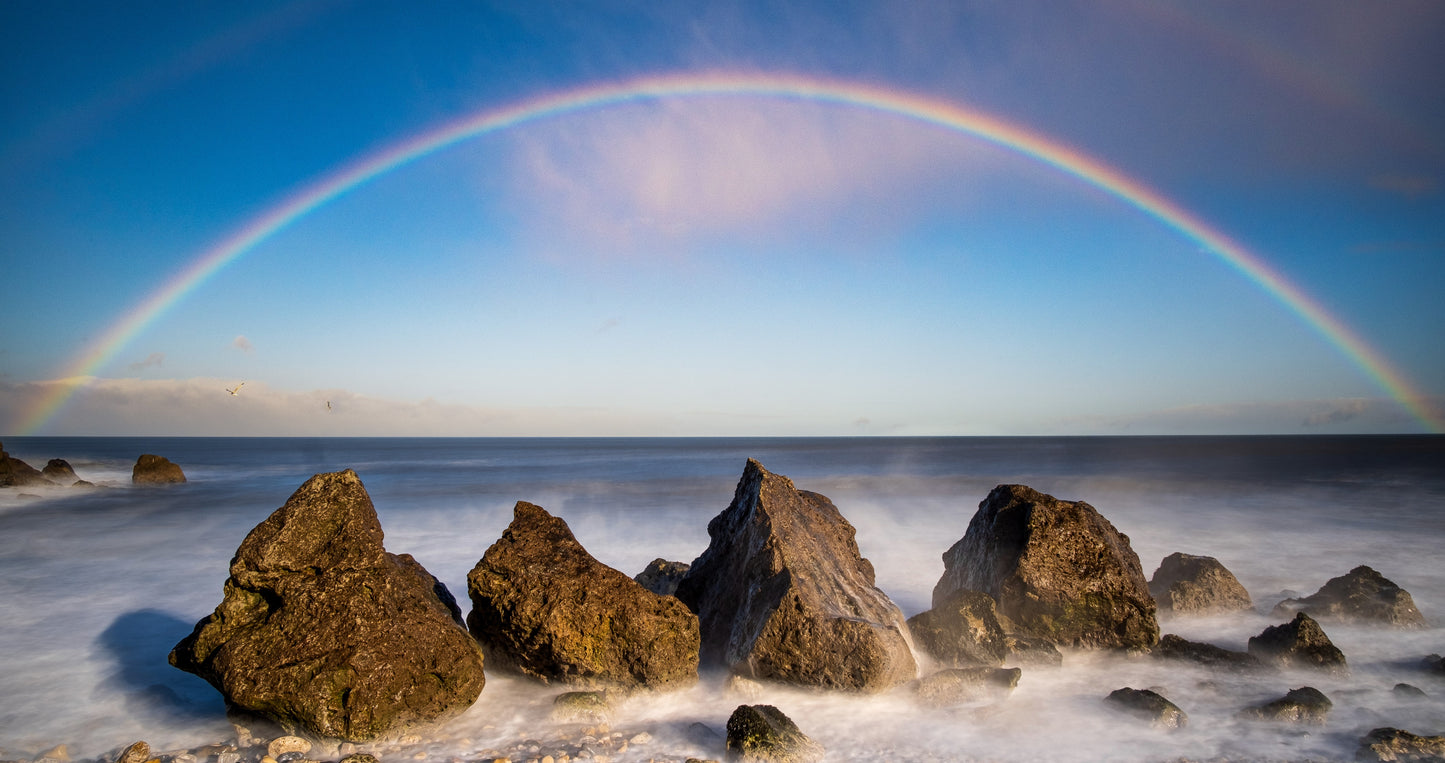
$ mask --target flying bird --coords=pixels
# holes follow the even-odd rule
[[[241,388],[246,382],[242,381],[233,388],[226,388],[226,391],[232,396],[237,396]]]
[[[328,411],[332,411],[332,405],[330,401],[328,401],[330,400],[326,401],[326,407]]]

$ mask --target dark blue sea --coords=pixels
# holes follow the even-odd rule
[[[246,534],[314,473],[353,468],[371,494],[392,552],[412,554],[451,589],[466,610],[465,575],[509,523],[515,501],[531,501],[562,517],[594,557],[632,576],[656,557],[689,562],[707,546],[707,521],[727,506],[747,457],[831,499],[856,528],[859,546],[877,570],[877,584],[910,616],[926,608],[945,550],[962,536],[979,502],[997,483],[1023,483],[1063,499],[1088,501],[1129,537],[1147,576],[1173,551],[1215,556],[1241,580],[1256,601],[1254,614],[1165,620],[1162,630],[1236,649],[1276,620],[1268,611],[1290,592],[1308,594],[1360,564],[1370,565],[1410,592],[1431,624],[1445,623],[1445,439],[1433,436],[1288,437],[595,439],[6,438],[3,449],[37,468],[58,457],[99,488],[0,488],[0,760],[27,759],[61,742],[75,759],[93,758],[142,738],[162,752],[229,738],[220,696],[205,683],[166,664],[168,649],[219,603],[230,557]],[[741,702],[776,704],[828,750],[828,760],[1142,761],[1192,759],[1351,760],[1359,737],[1378,725],[1445,735],[1445,682],[1415,667],[1426,654],[1445,653],[1445,631],[1331,625],[1326,630],[1351,663],[1349,677],[1286,674],[1241,677],[1117,655],[1068,652],[1062,670],[1027,669],[1014,694],[1001,703],[943,710],[921,708],[903,693],[864,697],[767,687],[763,697],[739,698],[710,680],[677,694],[629,699],[611,726],[653,738],[612,759],[721,758],[687,730],[696,722],[720,729]],[[545,738],[551,690],[489,672],[487,688],[472,710],[442,726],[384,749],[384,760],[476,760],[518,738]],[[1324,727],[1292,728],[1240,720],[1236,711],[1307,684],[1323,690],[1336,703]],[[1121,686],[1158,687],[1191,715],[1188,729],[1166,734],[1109,713],[1098,700]],[[188,483],[164,488],[132,487],[130,468],[141,453],[161,454],[183,467]],[[1424,689],[1427,699],[1408,701],[1391,691],[1401,681]]]

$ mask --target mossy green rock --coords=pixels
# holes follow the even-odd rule
[[[207,679],[237,708],[277,721],[285,728],[324,737],[365,741],[461,712],[474,702],[484,686],[481,651],[463,627],[454,601],[443,586],[410,556],[387,554],[374,508],[357,474],[349,470],[312,477],[283,506],[250,532],[235,554],[221,604],[171,651],[170,664]]]
[[[734,710],[727,723],[727,757],[729,761],[740,761],[744,763],[810,763],[821,760],[824,754],[823,748],[804,734],[795,723],[777,708],[770,705],[742,705]]]
[[[677,598],[655,594],[621,572],[599,562],[582,547],[563,520],[528,502],[517,502],[512,523],[467,576],[472,608],[466,623],[494,666],[506,667],[548,683],[625,688],[672,688],[696,682],[700,634],[697,617]]]

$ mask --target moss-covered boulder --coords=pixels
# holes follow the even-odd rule
[[[482,645],[490,663],[550,683],[598,687],[672,688],[696,682],[700,634],[697,617],[677,598],[653,593],[626,575],[598,561],[576,540],[564,520],[529,502],[516,503],[514,520],[468,575],[468,591],[473,606],[466,622],[472,634]]]
[[[998,604],[998,613],[1011,622],[1014,631],[1062,645],[1107,648],[1150,648],[1158,641],[1156,606],[1130,541],[1093,507],[1082,501],[1062,501],[1023,485],[999,485],[980,504],[963,537],[944,554],[945,572],[933,590],[933,606],[944,604],[957,590],[976,590],[991,596]]]
[[[823,759],[824,749],[803,733],[796,724],[776,707],[769,705],[741,705],[734,710],[727,723],[727,760],[745,763],[812,763]]]
[[[369,740],[461,712],[474,702],[484,686],[481,651],[464,629],[454,600],[442,585],[409,555],[392,555],[383,549],[383,534],[372,503],[356,473],[349,470],[311,477],[289,500],[249,533],[233,557],[222,603],[170,652],[170,664],[207,679],[233,707],[276,721],[286,729],[353,741]]]

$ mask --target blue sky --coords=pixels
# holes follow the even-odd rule
[[[0,434],[13,435],[96,340],[208,249],[309,184],[348,163],[462,117],[553,93],[652,75],[724,73],[822,78],[909,94],[991,115],[1084,153],[1178,204],[1267,263],[1360,337],[1418,394],[1413,412],[1304,319],[1199,245],[1115,196],[1007,148],[889,114],[822,102],[731,96],[669,98],[576,112],[481,136],[384,174],[306,215],[226,266],[121,345],[34,433],[238,435],[736,435],[1422,432],[1440,424],[1445,399],[1445,6],[1435,2],[987,3],[370,3],[0,3],[0,248],[5,276],[0,318]]]

